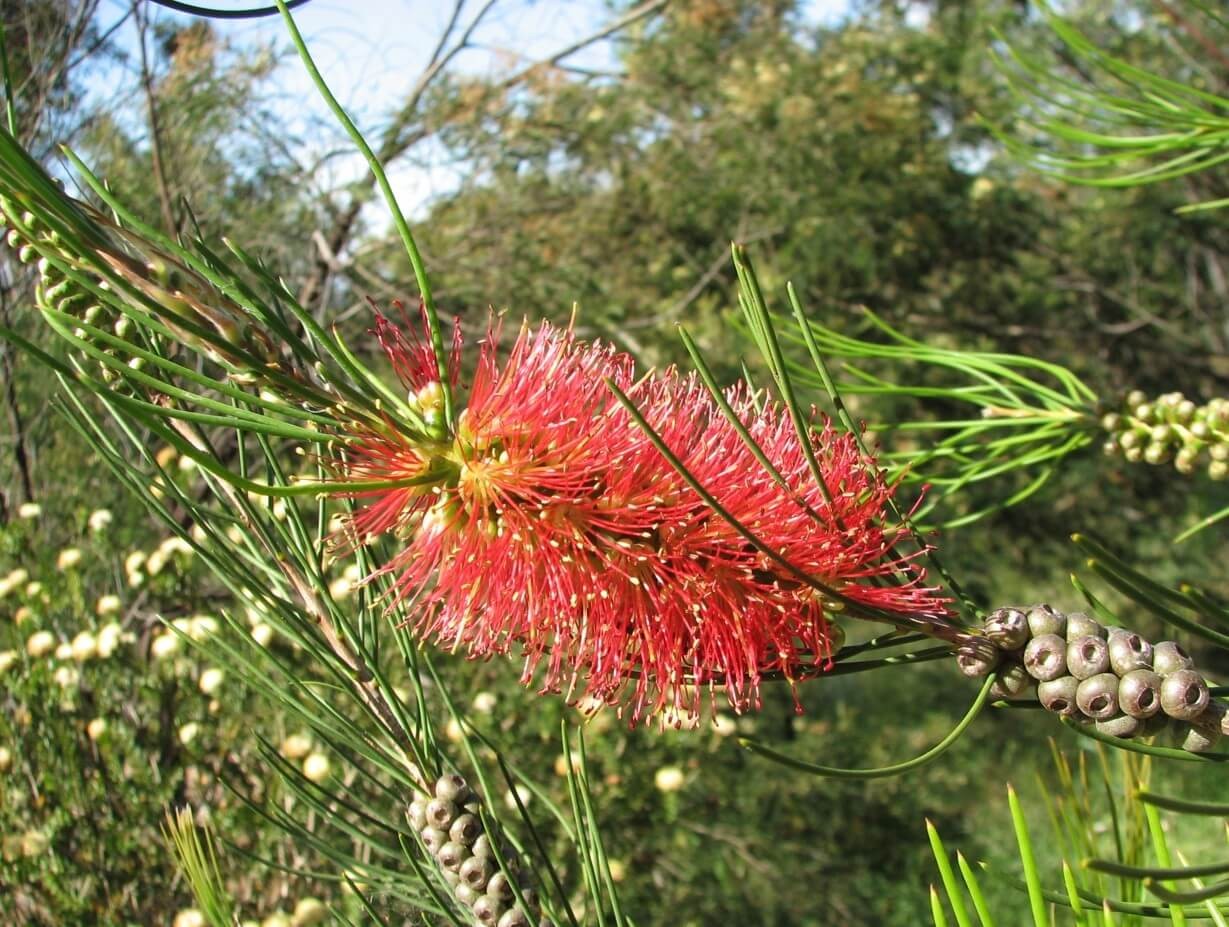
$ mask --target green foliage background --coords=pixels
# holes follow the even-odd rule
[[[1065,364],[1107,398],[1131,388],[1229,396],[1228,241],[1218,214],[1173,211],[1224,188],[1224,172],[1136,190],[1083,190],[1043,179],[1003,153],[986,124],[1011,128],[1021,109],[989,58],[998,32],[1022,50],[1055,55],[1039,18],[1017,2],[862,3],[840,26],[813,28],[791,3],[683,0],[627,31],[614,77],[540,67],[515,84],[450,73],[425,92],[402,129],[439,145],[464,171],[459,188],[432,201],[417,224],[442,309],[478,338],[489,310],[565,321],[578,303],[578,328],[660,366],[684,358],[673,326],[684,322],[724,378],[736,376],[749,351],[731,323],[735,289],[728,240],[749,242],[766,289],[781,296],[787,279],[823,324],[856,332],[862,304],[913,336],[949,346],[1022,353]],[[123,557],[162,539],[45,405],[50,376],[23,358],[6,353],[0,574],[23,567],[46,591],[0,599],[0,648],[21,651],[36,628],[66,639],[93,625],[96,597],[116,591],[131,640],[111,659],[84,667],[82,687],[62,694],[45,661],[21,659],[2,676],[0,740],[14,755],[0,791],[0,836],[46,833],[48,850],[28,855],[14,842],[0,861],[0,900],[31,923],[149,924],[190,901],[156,836],[167,801],[207,805],[224,840],[224,873],[246,917],[265,917],[310,893],[357,909],[339,886],[271,873],[241,855],[244,849],[297,869],[322,862],[287,846],[216,781],[255,774],[259,735],[276,745],[291,729],[250,694],[229,690],[214,710],[196,689],[201,664],[166,665],[149,655],[159,620],[236,607],[189,561],[140,589],[126,582]],[[632,732],[605,715],[589,724],[597,797],[611,855],[622,865],[624,902],[639,924],[916,925],[927,916],[925,884],[935,879],[923,818],[971,855],[1009,862],[1015,853],[1000,796],[1006,779],[1026,793],[1054,788],[1045,736],[1065,737],[1049,719],[990,713],[950,755],[919,777],[861,783],[819,782],[764,764],[717,730]],[[410,296],[398,243],[365,214],[343,238],[342,259],[322,274],[310,234],[334,231],[363,192],[330,185],[299,158],[266,104],[279,75],[275,51],[233,47],[207,27],[165,20],[149,29],[151,96],[161,117],[156,143],[141,112],[89,112],[80,88],[90,73],[51,65],[81,52],[132,57],[99,34],[88,5],[2,4],[16,72],[45,93],[47,114],[27,141],[38,151],[69,139],[138,213],[214,239],[227,234],[267,261],[370,352],[364,300]],[[1090,529],[1161,581],[1190,578],[1228,594],[1215,530],[1175,548],[1168,541],[1196,515],[1229,502],[1215,483],[1087,455],[1074,461],[1032,502],[939,539],[948,566],[983,605],[1043,601],[1076,608],[1067,573],[1081,566],[1066,537]],[[835,765],[874,766],[915,754],[941,737],[974,693],[948,666],[808,683],[801,716],[781,691],[736,727],[791,753]],[[517,688],[515,666],[444,659],[445,672],[496,702],[478,721],[558,796],[558,719],[572,710]],[[1190,37],[1146,2],[1070,3],[1066,10],[1108,52],[1223,92],[1229,69],[1210,56],[1171,54]],[[43,342],[19,266],[5,263],[4,320],[27,337]],[[858,403],[855,414],[874,423],[921,414],[902,400]],[[68,576],[54,564],[65,545],[85,550],[85,568]],[[1005,923],[1026,908],[1017,891],[993,887]],[[114,527],[95,537],[85,520],[99,506],[115,512]],[[681,790],[658,789],[656,771],[677,765],[685,775]],[[109,737],[94,742],[84,732],[91,717],[107,718]],[[1190,792],[1226,797],[1207,777],[1186,783]],[[17,518],[18,505],[36,499],[44,509],[37,521]],[[194,721],[202,732],[187,746],[174,733]]]

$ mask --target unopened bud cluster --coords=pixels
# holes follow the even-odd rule
[[[4,198],[0,204],[10,226],[4,237],[5,242],[23,264],[35,266],[38,272],[36,295],[39,304],[95,324],[106,310],[71,280],[36,247],[35,240],[41,243],[45,250],[56,251],[59,239],[56,233],[45,230],[31,211],[16,212],[16,205]]]
[[[162,322],[188,344],[231,369],[231,378],[243,380],[239,371],[250,363],[232,347],[268,363],[277,357],[269,338],[254,326],[243,310],[199,275],[174,258],[156,252],[138,260],[116,245],[95,242],[88,246],[91,260],[100,260],[146,301],[131,297],[143,311],[154,311]],[[41,307],[70,315],[91,326],[111,328],[117,337],[128,341],[132,320],[101,302],[89,288],[57,267],[57,261],[77,269],[99,290],[112,290],[111,283],[86,265],[80,256],[65,248],[55,230],[47,230],[32,212],[20,209],[11,199],[0,197],[0,212],[9,228],[3,239],[23,263],[37,266],[36,299]],[[181,321],[212,330],[219,339],[206,341],[182,326]],[[113,369],[103,364],[103,377],[110,382],[118,377]],[[139,356],[128,360],[128,366],[139,370],[144,362]],[[114,356],[114,348],[103,348]],[[154,246],[142,243],[142,250]]]
[[[975,677],[998,673],[991,693],[1002,698],[1036,698],[1044,708],[1066,718],[1094,724],[1099,732],[1122,738],[1150,735],[1170,727],[1181,737],[1184,750],[1200,753],[1211,748],[1222,733],[1229,733],[1229,718],[1223,705],[1211,698],[1209,687],[1194,667],[1192,658],[1173,640],[1151,644],[1136,633],[1120,628],[1106,628],[1085,613],[1062,614],[1045,604],[1026,609],[1000,608],[984,621],[982,638],[962,646],[956,660],[963,674]]]
[[[1171,463],[1180,473],[1189,474],[1204,466],[1211,479],[1222,480],[1229,476],[1229,400],[1216,398],[1201,406],[1176,391],[1150,400],[1142,391],[1135,390],[1128,394],[1121,410],[1107,413],[1101,419],[1101,425],[1108,434],[1103,448],[1107,454],[1120,455],[1133,462],[1142,460],[1155,465]]]
[[[551,921],[541,916],[537,894],[511,846],[500,842],[498,861],[496,856],[495,835],[488,833],[479,815],[477,798],[461,776],[446,773],[434,783],[434,798],[417,797],[411,802],[408,814],[410,823],[419,834],[425,847],[435,858],[445,881],[451,886],[455,899],[473,914],[474,923],[483,927],[551,927]],[[511,879],[516,881],[525,910],[518,904]]]

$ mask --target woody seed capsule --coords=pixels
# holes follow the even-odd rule
[[[426,848],[433,854],[437,852],[447,842],[447,835],[445,831],[435,827],[427,826],[421,830],[420,835]]]
[[[1124,714],[1096,722],[1096,729],[1101,733],[1121,738],[1130,738],[1136,735],[1144,723],[1139,719]]]
[[[1116,674],[1123,676],[1134,670],[1148,668],[1152,665],[1153,651],[1152,645],[1139,635],[1132,632],[1115,630],[1109,634],[1108,649],[1111,667]]]
[[[411,825],[416,831],[421,831],[426,826],[425,803],[422,799],[417,798],[410,802],[408,813],[408,818]]]
[[[1066,669],[1066,642],[1056,634],[1047,634],[1035,637],[1029,642],[1024,651],[1023,660],[1024,667],[1032,677],[1041,681],[1047,681],[1056,679],[1064,674]]]
[[[480,895],[473,904],[472,909],[474,916],[479,923],[486,925],[492,925],[496,923],[505,909],[499,900],[487,895]]]
[[[1219,732],[1199,728],[1192,726],[1186,733],[1182,745],[1182,749],[1194,753],[1202,753],[1211,750],[1220,738]]]
[[[467,907],[471,907],[481,895],[465,882],[459,882],[454,888],[454,894],[458,901]]]
[[[1118,677],[1111,673],[1102,673],[1086,679],[1079,683],[1076,695],[1076,702],[1081,712],[1095,720],[1106,720],[1118,713],[1117,693],[1119,682]]]
[[[1132,670],[1122,677],[1119,684],[1118,697],[1121,708],[1128,715],[1141,719],[1154,717],[1161,709],[1160,691],[1163,679],[1156,673],[1146,669]]]
[[[1066,616],[1046,604],[1040,604],[1031,609],[1028,613],[1027,618],[1031,636],[1036,637],[1046,634],[1065,636],[1067,620]]]
[[[476,837],[471,848],[471,852],[475,857],[486,858],[491,858],[493,855],[493,849],[488,835],[484,833]]]
[[[469,885],[477,891],[482,891],[486,888],[488,881],[495,872],[495,866],[489,858],[472,856],[462,864],[459,871],[462,881]]]
[[[1001,649],[1007,651],[1016,650],[1025,645],[1029,638],[1029,626],[1025,613],[1016,608],[1000,608],[993,612],[984,623],[984,634]]]
[[[1226,723],[1229,719],[1229,714],[1223,704],[1213,700],[1204,711],[1190,722],[1192,727],[1218,734],[1225,733]]]
[[[512,889],[507,877],[502,871],[491,874],[486,886],[486,895],[506,901],[514,897]]]
[[[1160,733],[1168,728],[1172,723],[1170,718],[1162,712],[1158,713],[1146,719],[1142,719],[1142,725],[1139,736],[1151,736]]]
[[[457,816],[457,806],[450,801],[436,798],[427,803],[425,813],[428,822],[436,827],[447,828]]]
[[[1106,631],[1102,625],[1085,613],[1076,612],[1068,615],[1067,622],[1066,636],[1068,641],[1073,641],[1079,638],[1087,636],[1106,637]]]
[[[1067,646],[1066,659],[1068,672],[1076,678],[1082,680],[1106,672],[1110,666],[1110,657],[1107,642],[1101,638],[1089,635],[1071,641]]]
[[[1035,682],[1020,663],[1010,663],[1002,666],[998,669],[998,675],[991,689],[991,695],[1000,698],[1008,698],[1018,696],[1024,693]]]
[[[443,775],[435,784],[435,794],[438,799],[451,802],[457,805],[464,805],[471,797],[470,790],[464,778],[454,774]]]
[[[1153,670],[1162,676],[1167,676],[1180,670],[1187,670],[1192,668],[1194,664],[1189,654],[1178,644],[1172,641],[1161,641],[1153,647]]]
[[[467,846],[473,844],[482,833],[482,826],[480,820],[473,814],[467,813],[459,816],[452,824],[449,831],[449,836],[451,841]]]
[[[981,640],[974,642],[967,642],[961,645],[956,656],[956,664],[962,674],[971,678],[985,677],[996,667],[1002,656],[1001,652],[988,640]]]
[[[1045,709],[1065,717],[1071,717],[1077,713],[1076,696],[1079,683],[1073,676],[1064,676],[1057,679],[1040,682],[1037,691],[1038,699]]]
[[[1189,721],[1202,713],[1209,706],[1210,694],[1207,686],[1199,675],[1194,670],[1184,669],[1167,675],[1162,683],[1160,696],[1162,709],[1168,715],[1179,720]]]
[[[514,907],[505,912],[500,918],[496,927],[532,927],[532,924],[528,917],[518,908]]]
[[[468,850],[460,844],[450,840],[441,846],[436,855],[440,865],[449,870],[457,870],[469,856]]]

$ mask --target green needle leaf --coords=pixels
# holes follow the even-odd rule
[[[947,851],[936,828],[928,818],[925,824],[932,851],[937,864],[945,891],[959,927],[972,927],[964,903],[961,890],[953,871]]]
[[[995,677],[992,673],[985,681],[976,699],[964,716],[946,737],[928,751],[910,760],[884,767],[865,769],[851,769],[819,765],[800,760],[778,752],[748,738],[740,738],[738,743],[749,750],[788,767],[822,777],[853,779],[871,779],[886,778],[919,768],[938,758],[956,742],[984,707]]]

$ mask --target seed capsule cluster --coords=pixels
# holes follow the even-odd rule
[[[1229,477],[1229,400],[1217,398],[1200,407],[1179,392],[1166,393],[1152,400],[1136,389],[1127,395],[1121,409],[1103,415],[1101,425],[1108,434],[1103,446],[1106,454],[1121,455],[1131,462],[1142,460],[1155,465],[1171,463],[1181,473],[1188,474],[1203,466],[1212,479],[1223,480]]]
[[[513,848],[501,843],[498,851],[508,875],[501,869],[496,857],[496,849],[479,816],[477,798],[461,776],[446,773],[434,783],[434,798],[417,797],[410,804],[408,815],[411,824],[420,835],[424,845],[437,861],[444,879],[452,888],[455,898],[472,913],[476,927],[552,927],[551,921],[541,916],[537,894],[519,863]],[[515,878],[528,914],[517,905],[509,875]]]
[[[1175,641],[1153,644],[1125,628],[1106,628],[1085,613],[1063,614],[1044,604],[1027,609],[1001,607],[984,620],[983,638],[962,646],[957,655],[958,666],[965,675],[976,677],[998,671],[992,693],[998,697],[1019,698],[1035,696],[1046,709],[1064,717],[1095,724],[1100,732],[1123,738],[1153,734],[1172,727],[1182,739],[1183,748],[1194,753],[1209,750],[1222,733],[1229,733],[1229,717],[1221,704],[1211,699],[1208,685],[1194,668],[1192,659]]]

